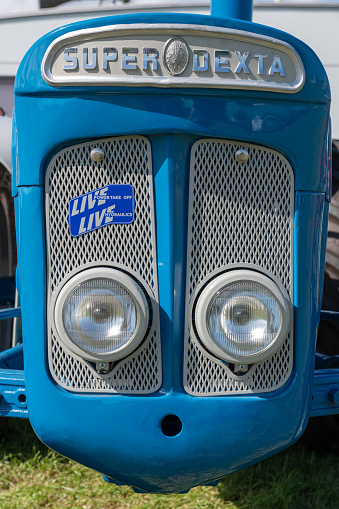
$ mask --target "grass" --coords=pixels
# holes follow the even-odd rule
[[[135,494],[130,487],[119,487],[103,482],[101,475],[86,468],[49,450],[35,436],[27,420],[2,419],[0,450],[0,508],[23,509],[27,508],[118,509],[128,508],[139,509],[170,509],[174,508],[191,509],[217,509],[222,508],[235,509],[339,509],[339,456],[333,454],[321,455],[309,450],[301,443],[259,464],[224,478],[216,488],[208,487],[194,488],[186,495],[151,495]]]

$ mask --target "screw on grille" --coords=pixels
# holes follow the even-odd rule
[[[104,160],[105,156],[105,152],[101,149],[97,147],[96,147],[92,149],[91,154],[91,159],[95,162],[100,162]]]
[[[238,163],[242,163],[242,164],[247,162],[249,158],[249,155],[247,151],[243,149],[238,149],[235,155],[235,158]]]
[[[98,362],[100,363],[96,363],[96,368],[97,372],[105,374],[106,373],[108,373],[109,369],[109,363],[107,362]]]
[[[236,364],[234,367],[236,372],[244,373],[248,371],[248,366],[245,364]]]

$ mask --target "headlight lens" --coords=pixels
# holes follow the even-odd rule
[[[242,362],[251,363],[266,358],[276,351],[286,337],[290,321],[289,304],[279,287],[270,279],[262,274],[247,270],[240,270],[223,274],[211,282],[202,292],[197,302],[195,316],[197,329],[200,339],[212,352],[221,358],[233,362]]]
[[[207,314],[207,324],[209,333],[221,347],[231,353],[244,356],[256,354],[267,348],[275,339],[279,331],[282,317],[278,301],[270,291],[260,284],[249,282],[242,282],[229,285],[215,296],[209,306]]]
[[[100,278],[87,281],[80,284],[67,296],[63,308],[63,323],[66,331],[72,341],[81,348],[90,353],[102,353],[113,352],[124,346],[130,339],[136,331],[138,319],[138,313],[136,304],[131,294],[122,286],[112,280]]]
[[[66,282],[55,298],[54,313],[54,321],[56,332],[65,345],[73,352],[88,360],[99,361],[112,361],[126,356],[135,350],[145,336],[149,320],[149,306],[143,291],[133,279],[122,271],[105,267],[103,268],[92,268],[79,273]]]

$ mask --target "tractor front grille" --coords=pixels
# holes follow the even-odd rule
[[[286,159],[279,153],[261,146],[221,140],[205,139],[194,144],[191,155],[187,260],[186,309],[191,308],[198,288],[216,273],[230,268],[249,265],[278,279],[293,302],[293,233],[294,181],[292,168]],[[198,396],[272,391],[285,383],[291,372],[293,360],[293,328],[288,334],[280,349],[267,360],[254,364],[245,375],[238,376],[223,362],[208,352],[202,345],[195,333],[193,325],[187,318],[185,330],[184,386],[188,393]],[[240,148],[249,152],[249,160],[242,164],[236,161],[235,154]]]
[[[150,141],[141,136],[124,136],[80,144],[61,150],[49,163],[46,174],[46,215],[48,290],[48,302],[63,283],[77,271],[96,265],[114,266],[129,273],[143,284],[155,304],[153,325],[146,339],[134,353],[116,363],[108,375],[98,375],[93,365],[70,352],[49,325],[48,350],[50,370],[57,383],[71,391],[142,394],[154,392],[160,388],[162,378],[153,185],[153,173]],[[281,154],[265,147],[223,140],[205,139],[194,143],[191,154],[188,218],[186,300],[186,317],[194,302],[198,290],[216,274],[234,267],[248,267],[261,271],[279,281],[293,303],[293,238],[294,178],[291,166]],[[184,363],[183,384],[187,393],[198,396],[269,392],[283,385],[291,373],[293,361],[293,325],[279,350],[267,360],[252,365],[246,374],[239,375],[229,366],[206,350],[201,339],[197,337],[193,322],[187,317],[184,338]],[[135,190],[135,220],[132,224],[103,227],[76,238],[71,237],[68,228],[68,204],[71,199],[107,185],[107,184],[131,184]],[[89,155],[94,147],[102,148],[107,157],[100,163],[93,163]],[[242,164],[236,161],[235,152],[243,148],[249,152],[249,161]]]
[[[130,273],[143,284],[157,305],[158,295],[155,228],[154,217],[152,160],[150,142],[145,138],[140,136],[127,136],[89,142],[69,147],[57,153],[48,166],[45,180],[48,289],[48,304],[59,285],[77,270],[97,265],[105,265],[117,267]],[[153,325],[146,339],[134,353],[116,363],[110,373],[106,375],[98,374],[91,363],[85,361],[68,350],[53,331],[49,322],[48,350],[50,371],[58,384],[73,391],[144,394],[156,391],[161,386],[161,355],[158,310],[153,308],[154,317]],[[135,197],[135,219],[132,224],[107,226],[78,237],[71,237],[68,225],[68,204],[71,199],[102,187],[108,184],[129,184],[134,187]],[[91,160],[90,153],[94,147],[102,148],[106,156],[103,162],[95,163]]]

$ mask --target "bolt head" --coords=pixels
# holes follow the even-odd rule
[[[109,363],[107,362],[97,362],[96,365],[96,369],[98,373],[104,373],[104,374],[108,372],[109,370]]]
[[[91,159],[95,162],[100,162],[104,160],[105,156],[105,155],[104,151],[100,148],[96,147],[97,148],[92,149],[91,154]]]
[[[239,163],[243,164],[247,162],[249,158],[249,154],[246,150],[242,149],[240,149],[236,152],[235,157],[236,161]]]
[[[249,367],[245,364],[236,364],[234,365],[235,371],[236,372],[244,373],[247,372],[248,368]]]

